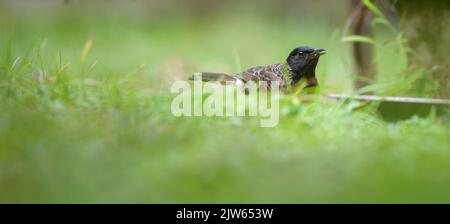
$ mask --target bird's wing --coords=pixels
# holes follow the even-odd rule
[[[280,87],[285,87],[285,77],[283,71],[282,65],[278,63],[277,64],[273,64],[266,66],[261,66],[253,67],[237,75],[237,77],[241,79],[245,82],[252,81],[256,82],[263,81],[267,82],[268,86],[273,81],[279,81],[280,83]]]

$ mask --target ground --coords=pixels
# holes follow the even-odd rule
[[[55,15],[48,20],[23,17],[6,19],[1,21],[0,64],[0,202],[145,202],[149,203],[190,202],[310,203],[325,202],[450,202],[450,130],[448,119],[432,115],[393,123],[385,122],[371,109],[354,112],[352,104],[319,101],[306,104],[297,104],[289,99],[282,102],[280,124],[273,128],[260,128],[258,118],[173,117],[169,109],[174,95],[168,90],[172,81],[186,78],[196,71],[236,72],[251,66],[268,64],[284,60],[290,50],[299,45],[309,45],[327,49],[328,53],[319,64],[317,73],[324,92],[351,93],[351,63],[347,44],[341,42],[341,28],[331,22],[312,27],[295,21],[269,21],[244,14],[219,16],[208,20],[182,17],[159,21],[117,16],[93,16]],[[378,60],[382,66],[379,79],[400,82],[402,77],[395,75],[403,61],[392,53]]]

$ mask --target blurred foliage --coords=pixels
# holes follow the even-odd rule
[[[357,110],[357,104],[322,100],[300,102],[288,97],[282,101],[280,124],[274,128],[260,128],[258,117],[174,117],[170,112],[171,95],[168,89],[173,80],[185,79],[195,71],[236,72],[241,68],[281,61],[292,48],[301,44],[327,48],[328,54],[321,59],[317,72],[324,92],[352,93],[349,56],[339,39],[344,17],[319,16],[338,9],[334,4],[313,3],[305,9],[317,8],[321,10],[286,17],[268,16],[260,11],[253,11],[253,6],[233,6],[241,9],[231,11],[225,7],[207,19],[201,19],[176,7],[166,16],[141,14],[135,9],[95,9],[95,14],[70,0],[64,9],[42,14],[22,14],[10,8],[0,14],[0,191],[0,202],[161,202],[274,202],[450,202],[449,149],[450,137],[448,116],[437,117],[433,114],[425,118],[418,117],[395,123],[385,123],[371,106]],[[417,88],[402,83],[408,76],[393,75],[405,68],[404,58],[399,57],[398,49],[384,44],[379,50],[377,59],[383,66],[379,76],[393,94],[405,92],[400,87]],[[392,34],[380,31],[374,41],[379,43]]]
[[[373,37],[358,35],[349,35],[342,38],[342,42],[360,42],[372,45],[377,49],[377,55],[374,63],[378,64],[380,68],[380,73],[387,72],[391,73],[391,76],[384,75],[378,75],[378,82],[365,87],[358,90],[359,93],[375,92],[381,95],[399,95],[420,96],[437,97],[441,98],[446,96],[448,80],[443,80],[448,76],[442,73],[439,78],[435,75],[437,69],[441,73],[444,71],[446,66],[439,63],[445,63],[448,57],[438,50],[438,45],[447,45],[446,41],[442,39],[438,39],[444,37],[438,34],[446,31],[432,32],[432,30],[441,30],[440,22],[436,27],[432,26],[426,26],[430,33],[413,31],[420,34],[420,38],[411,36],[411,29],[419,29],[416,24],[411,24],[406,21],[411,16],[406,16],[403,8],[399,8],[402,18],[400,22],[400,27],[394,24],[395,22],[383,13],[380,7],[370,0],[364,0],[363,3],[374,15],[371,21],[371,26],[379,33]],[[391,54],[396,56],[397,71],[392,70],[392,65],[386,64],[385,58]],[[428,52],[425,52],[421,47],[415,46],[419,42],[426,44]],[[396,2],[393,6],[402,7],[406,7],[401,3]],[[436,40],[431,40],[426,36],[437,36]],[[410,5],[424,4],[415,2]],[[431,13],[436,10],[434,10],[426,13]],[[438,1],[435,5],[439,5]],[[389,70],[386,71],[387,66]]]
[[[398,12],[402,17],[403,22],[401,26],[404,36],[408,41],[404,44],[412,50],[408,57],[408,63],[412,71],[425,70],[425,75],[429,77],[426,81],[432,81],[436,83],[438,87],[433,96],[445,98],[450,98],[450,76],[448,75],[450,71],[450,62],[447,49],[450,49],[450,28],[450,2],[445,0],[427,1],[408,1],[400,0],[397,2]]]

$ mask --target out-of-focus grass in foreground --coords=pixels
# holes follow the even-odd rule
[[[339,27],[327,23],[310,25],[296,22],[268,21],[242,12],[201,22],[183,17],[154,22],[117,16],[57,16],[44,19],[10,19],[1,21],[0,67],[0,202],[264,202],[287,203],[314,202],[450,202],[450,128],[447,120],[433,116],[392,123],[383,122],[373,110],[354,111],[351,104],[316,101],[308,104],[296,104],[288,101],[281,104],[281,122],[276,128],[260,128],[257,118],[236,118],[174,117],[169,110],[172,97],[168,89],[173,80],[185,79],[194,71],[236,72],[241,68],[281,61],[294,46],[305,45],[327,48],[328,53],[319,64],[318,75],[325,92],[351,93],[349,56],[340,40]],[[380,59],[383,73],[392,72],[403,62],[392,53]]]

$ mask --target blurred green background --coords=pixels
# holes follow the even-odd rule
[[[350,45],[341,41],[350,12],[346,1],[209,1],[205,0],[133,1],[79,1],[39,0],[9,1],[1,0],[0,8],[0,202],[69,203],[331,203],[369,202],[383,203],[450,202],[450,130],[448,116],[440,117],[433,113],[424,118],[417,117],[393,123],[384,122],[373,108],[355,111],[353,103],[316,101],[306,104],[299,104],[289,100],[282,102],[280,124],[273,128],[261,128],[256,117],[174,117],[169,110],[172,98],[169,88],[173,81],[187,78],[195,71],[209,71],[235,73],[252,66],[281,62],[294,47],[305,45],[327,49],[327,55],[322,58],[316,73],[324,93],[354,93],[353,82],[354,76]],[[397,34],[379,26],[375,33],[375,59],[378,66],[376,83],[369,87],[381,94],[431,97],[437,86],[425,70],[408,71],[403,44],[388,44]]]

